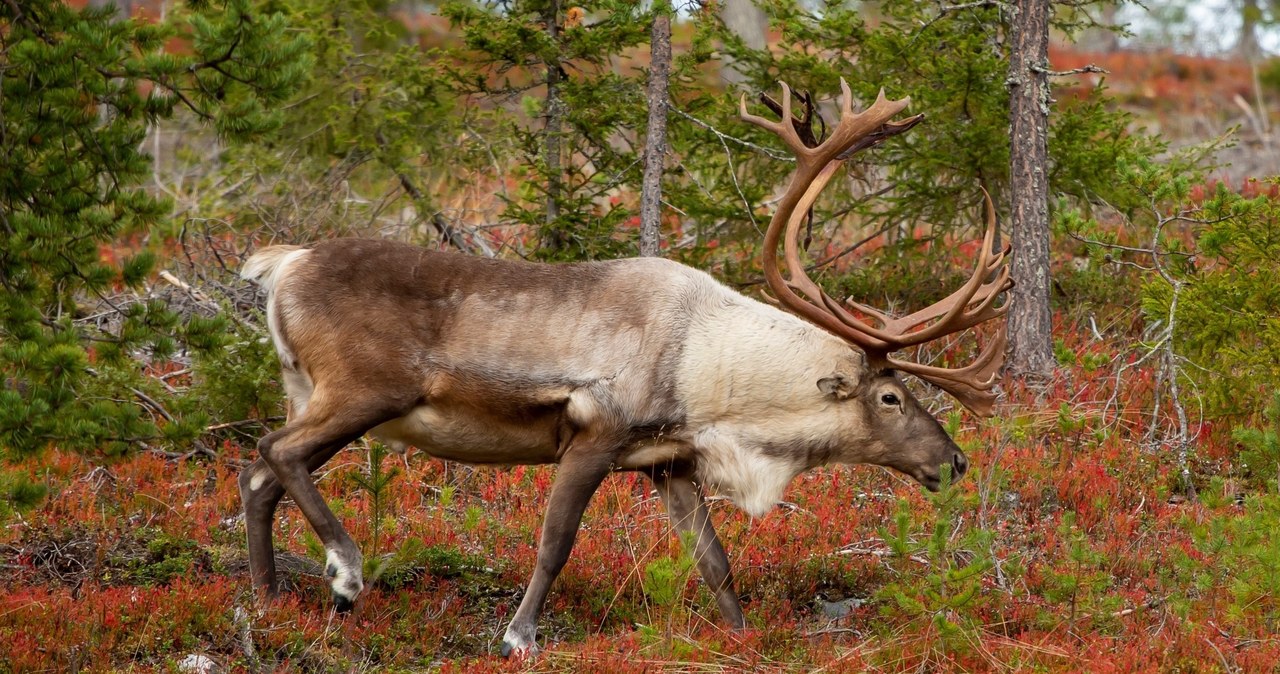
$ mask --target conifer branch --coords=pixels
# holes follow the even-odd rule
[[[429,219],[441,239],[461,251],[473,254],[477,253],[478,247],[469,244],[458,230],[448,223],[440,213],[435,212]],[[424,193],[399,166],[393,166],[383,157],[379,157],[379,161],[391,169],[401,186],[414,203],[416,208],[420,208],[427,201]],[[380,148],[385,150],[388,143],[380,130],[375,132],[375,140]],[[485,250],[487,257],[493,257],[492,252]]]

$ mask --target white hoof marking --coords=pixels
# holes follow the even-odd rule
[[[329,549],[326,555],[326,574],[331,576],[331,588],[334,594],[354,602],[363,589],[362,576],[359,558],[353,563],[345,562],[338,551]]]
[[[535,639],[523,635],[512,626],[509,626],[504,636],[503,641],[502,655],[506,657],[514,657],[518,659],[524,659],[538,655],[539,649]]]

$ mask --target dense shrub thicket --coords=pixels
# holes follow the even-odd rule
[[[0,455],[9,460],[55,445],[67,449],[111,455],[154,444],[189,445],[198,439],[209,418],[207,411],[167,392],[158,378],[145,376],[177,357],[209,352],[227,344],[230,323],[221,315],[181,315],[167,302],[122,290],[142,288],[151,280],[161,248],[148,239],[153,232],[167,231],[174,204],[142,183],[152,172],[152,158],[141,147],[149,126],[182,112],[208,122],[209,130],[230,141],[250,140],[280,125],[277,108],[293,95],[310,70],[309,41],[291,30],[284,17],[243,0],[212,6],[198,2],[163,24],[118,19],[114,8],[75,10],[60,2],[37,0],[0,8],[0,51],[4,53],[0,185],[0,295]],[[9,479],[9,502],[29,503],[40,491],[23,480]]]

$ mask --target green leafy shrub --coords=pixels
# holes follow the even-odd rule
[[[379,559],[378,555],[382,545],[382,532],[386,511],[386,502],[390,485],[400,472],[395,468],[388,470],[383,467],[384,460],[388,454],[386,446],[379,442],[370,442],[367,456],[368,460],[366,471],[353,473],[351,479],[360,491],[366,492],[370,499],[369,515],[370,535],[363,550],[364,560],[364,576],[374,582],[384,572],[386,560]]]
[[[1171,174],[1167,168],[1146,165],[1138,168],[1139,181],[1155,187],[1149,192],[1167,215],[1160,218],[1161,227],[1155,234],[1155,248],[1162,263],[1160,273],[1151,275],[1143,290],[1143,308],[1149,322],[1174,320],[1174,348],[1196,365],[1185,372],[1204,391],[1212,413],[1240,415],[1259,411],[1267,399],[1264,395],[1280,378],[1280,289],[1274,281],[1280,274],[1280,200],[1264,194],[1250,198],[1227,189],[1223,183],[1193,190],[1185,177]]]
[[[694,561],[689,551],[696,546],[696,534],[685,532],[681,537],[682,544],[679,555],[660,557],[646,564],[644,568],[643,587],[645,594],[655,605],[667,611],[675,611],[682,599],[691,573],[694,567]]]
[[[14,514],[28,511],[40,503],[47,495],[49,490],[46,484],[32,480],[27,474],[25,470],[4,470],[0,467],[0,521],[4,521]]]
[[[1240,625],[1260,624],[1268,633],[1280,628],[1280,535],[1280,494],[1270,493],[1246,497],[1242,510],[1224,512],[1199,523],[1188,518],[1185,522],[1192,536],[1198,556],[1179,555],[1180,565],[1189,573],[1200,592],[1211,594],[1224,585],[1228,594],[1226,616],[1233,622]]]
[[[190,539],[174,536],[155,528],[143,528],[128,533],[113,543],[106,553],[104,579],[115,585],[137,585],[147,587],[163,586],[185,576],[205,561],[206,557],[197,544]]]
[[[1110,614],[1117,608],[1120,602],[1119,598],[1106,594],[1112,583],[1112,579],[1106,568],[1110,561],[1105,554],[1097,551],[1085,533],[1078,527],[1073,513],[1065,512],[1057,529],[1058,539],[1067,556],[1057,565],[1046,564],[1040,571],[1041,581],[1039,593],[1055,605],[1068,607],[1067,620],[1072,630],[1083,613],[1095,618],[1095,624],[1100,620],[1099,616]],[[1060,617],[1047,614],[1041,617],[1048,622],[1056,621]]]
[[[438,578],[467,578],[479,573],[488,573],[485,559],[477,555],[467,553],[455,547],[441,544],[427,545],[417,538],[408,538],[394,552],[381,558],[378,563],[375,574],[370,577],[370,582],[375,582],[381,586],[392,590],[406,587],[427,576]]]
[[[692,532],[681,532],[681,547],[676,555],[659,557],[647,563],[643,568],[642,587],[645,595],[651,603],[650,610],[662,621],[662,625],[648,624],[640,626],[639,634],[643,643],[654,649],[664,652],[675,658],[688,657],[694,646],[687,641],[673,638],[676,626],[689,620],[690,613],[684,602],[687,586],[696,566],[691,551],[696,549],[696,534]]]

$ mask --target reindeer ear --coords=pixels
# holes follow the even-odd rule
[[[818,380],[817,385],[820,391],[825,395],[833,397],[838,400],[846,400],[854,396],[857,390],[857,384],[853,380],[842,374],[837,373],[832,375]]]

